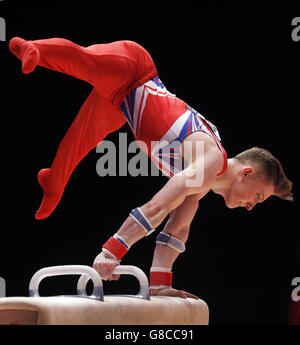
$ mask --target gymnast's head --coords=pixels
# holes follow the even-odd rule
[[[271,196],[276,196],[286,200],[293,201],[293,194],[291,193],[292,183],[287,177],[279,160],[272,155],[268,150],[256,147],[252,148],[242,152],[229,160],[229,165],[224,177],[220,176],[220,184],[216,184],[215,192],[223,196],[227,207],[231,208],[244,207],[248,210],[252,210],[257,203],[261,203]]]

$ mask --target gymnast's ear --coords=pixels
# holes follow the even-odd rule
[[[252,174],[256,171],[255,170],[253,167],[249,166],[245,166],[241,171],[241,179],[243,180],[249,176],[254,175]]]

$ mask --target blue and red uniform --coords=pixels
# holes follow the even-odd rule
[[[80,161],[110,133],[116,131],[127,121],[131,128],[136,139],[145,142],[148,148],[148,154],[157,166],[168,176],[172,176],[179,168],[178,144],[173,144],[183,141],[187,136],[196,131],[205,132],[213,138],[224,155],[224,167],[219,174],[223,173],[226,168],[227,158],[226,153],[221,144],[217,129],[203,117],[174,95],[167,91],[165,87],[159,79],[155,65],[150,55],[143,47],[132,41],[121,41],[105,44],[99,44],[83,47],[65,39],[56,38],[28,41],[15,37],[10,42],[9,47],[12,53],[22,60],[22,69],[24,73],[31,73],[37,65],[67,74],[90,83],[93,89],[59,145],[57,152],[50,169],[42,169],[38,175],[38,180],[44,191],[44,196],[40,207],[36,214],[36,220],[48,217],[60,201],[66,185],[73,171]]]
[[[222,170],[218,175],[220,175],[226,170],[227,158],[226,152],[221,144],[219,134],[216,127],[183,101],[168,91],[157,76],[133,90],[127,95],[121,105],[121,109],[127,120],[136,140],[146,143],[147,148],[146,152],[159,169],[166,175],[170,177],[182,170],[182,160],[179,152],[179,148],[182,141],[191,134],[198,131],[204,132],[213,138],[224,155],[224,166]]]

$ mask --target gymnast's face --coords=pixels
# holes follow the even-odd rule
[[[254,168],[246,167],[241,170],[236,180],[232,184],[227,193],[224,197],[227,207],[232,208],[240,207],[244,207],[249,211],[253,209],[256,204],[264,201],[273,194],[274,188],[274,184],[264,182],[262,178],[257,176],[255,173]]]

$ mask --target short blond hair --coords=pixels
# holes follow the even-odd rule
[[[232,158],[243,164],[248,163],[254,165],[257,169],[259,174],[263,175],[266,183],[273,183],[274,187],[274,195],[275,195],[285,200],[294,201],[293,194],[291,193],[292,187],[292,183],[285,174],[282,166],[278,159],[273,156],[268,150],[262,148],[256,147],[252,148],[244,151]]]

